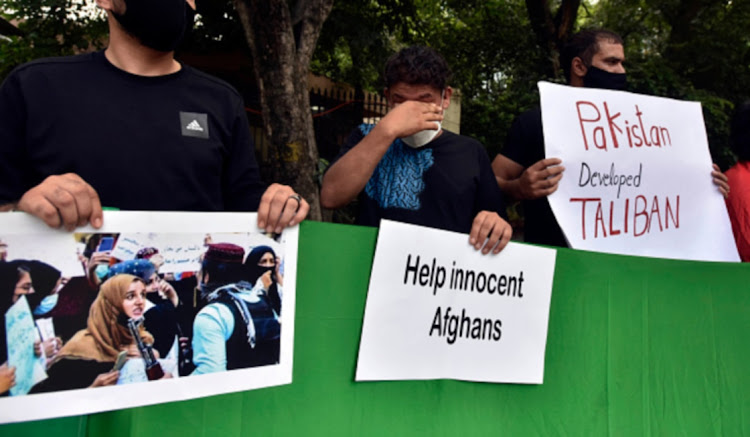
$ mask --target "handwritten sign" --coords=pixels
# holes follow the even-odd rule
[[[156,248],[164,259],[164,263],[159,270],[160,273],[173,273],[200,270],[200,257],[205,251],[202,234],[178,234],[132,233],[122,233],[119,238],[110,256],[122,260],[134,259],[139,250],[150,247]]]
[[[469,245],[467,235],[393,222],[385,220],[381,223],[369,287],[356,375],[356,380],[455,379],[488,382],[526,383],[539,384],[543,382],[545,348],[552,283],[556,254],[555,250],[511,243],[499,255],[483,256]]]
[[[47,378],[44,362],[44,356],[38,357],[34,355],[34,342],[39,338],[29,306],[25,296],[21,296],[17,301],[5,314],[5,319],[8,349],[8,366],[16,368],[15,376],[16,380],[15,386],[10,389],[11,396],[26,395],[35,384]]]
[[[625,92],[571,87],[539,82],[546,156],[560,158],[565,168],[558,190],[549,197],[550,205],[572,248],[623,254],[684,259],[720,261],[739,261],[724,200],[711,178],[712,164],[700,104]]]

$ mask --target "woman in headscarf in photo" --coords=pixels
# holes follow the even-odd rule
[[[46,263],[39,261],[31,261],[30,265],[31,273],[35,294],[27,296],[30,308],[35,317],[42,317],[53,309],[57,303],[59,287],[64,284],[65,280],[62,276],[60,270]]]
[[[254,289],[262,288],[263,291],[275,312],[279,315],[281,314],[281,306],[283,294],[283,278],[279,272],[276,255],[272,248],[268,246],[256,246],[248,255],[244,263],[246,269],[247,281],[254,285]]]
[[[129,274],[140,278],[146,285],[147,300],[145,304],[144,316],[146,329],[154,336],[154,348],[159,351],[160,357],[166,357],[172,348],[175,340],[179,335],[178,320],[176,308],[179,304],[179,298],[175,290],[170,284],[159,277],[156,271],[157,267],[150,259],[135,259],[121,262],[112,266],[109,271],[109,278],[122,274]]]
[[[7,365],[7,336],[5,320],[5,314],[18,300],[22,295],[31,296],[34,292],[30,272],[29,261],[21,260],[14,260],[0,263],[0,313],[2,316],[0,326],[0,396],[5,396],[10,388],[15,384],[15,369]]]
[[[86,328],[78,332],[61,349],[48,370],[48,378],[35,386],[31,392],[43,392],[113,385],[117,383],[119,371],[113,369],[119,353],[126,350],[128,358],[141,358],[133,337],[126,324],[128,319],[142,317],[145,311],[146,293],[145,283],[138,277],[127,274],[121,274],[113,277],[104,282],[97,297],[91,307]],[[146,344],[153,344],[153,337],[141,326],[140,335]]]
[[[61,285],[65,284],[66,278],[62,277],[60,270],[42,261],[34,260],[28,262],[34,292],[26,296],[31,311],[35,319],[42,318],[49,318],[50,311],[56,306]],[[62,338],[58,336],[54,336],[35,343],[35,352],[38,357],[41,353],[41,348],[43,348],[47,363],[51,361],[62,346],[63,342]]]

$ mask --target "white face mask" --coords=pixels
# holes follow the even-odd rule
[[[437,130],[429,129],[423,130],[409,136],[401,138],[402,141],[409,146],[416,149],[420,148],[429,143],[436,137],[441,130],[441,122],[436,121],[434,122],[437,126]],[[440,106],[442,109],[444,97],[444,90],[441,94],[441,99]]]

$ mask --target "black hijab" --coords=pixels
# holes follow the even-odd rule
[[[272,248],[268,246],[257,246],[249,253],[244,263],[248,282],[254,285],[262,275],[269,271],[273,272],[276,268],[276,255]],[[278,291],[275,274],[271,274],[272,283],[267,292],[269,302],[278,315],[280,315],[281,309],[281,298]],[[265,267],[257,265],[266,253],[270,253],[274,258],[274,267]]]

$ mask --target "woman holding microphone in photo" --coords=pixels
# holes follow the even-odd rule
[[[31,392],[43,392],[113,385],[117,383],[120,370],[114,367],[122,351],[129,358],[141,358],[136,341],[127,326],[128,319],[137,319],[143,316],[146,298],[146,286],[140,278],[126,273],[110,278],[102,284],[99,294],[91,307],[86,328],[78,332],[61,349],[48,371],[49,378],[36,385]],[[142,340],[147,344],[153,344],[153,338],[142,326],[139,333]],[[172,376],[166,373],[165,377]]]

